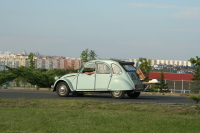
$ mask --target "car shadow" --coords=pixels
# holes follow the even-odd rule
[[[115,100],[113,101],[118,100],[124,100],[122,99],[126,100],[137,100],[135,101],[140,100],[155,100],[155,101],[163,99],[161,97],[147,96],[145,95],[144,97],[143,95],[138,97],[139,98],[130,98],[126,95],[121,99],[119,99],[111,98],[113,97],[109,94],[86,94],[83,96],[77,96],[71,95],[67,96],[68,98],[73,99],[87,99],[91,100],[89,99],[95,100],[99,100],[97,99],[101,100],[105,99],[103,100],[110,100],[108,101],[113,100],[111,101]],[[67,97],[62,97],[65,98]]]

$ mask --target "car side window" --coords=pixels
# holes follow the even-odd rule
[[[110,73],[110,69],[106,64],[100,63],[98,63],[97,66],[97,74],[110,74],[111,72]]]
[[[83,70],[82,73],[89,74],[93,74],[95,71],[95,63],[90,63],[86,65]]]
[[[119,66],[115,65],[117,64],[112,64],[113,74],[122,74],[122,72]]]

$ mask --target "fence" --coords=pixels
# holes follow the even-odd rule
[[[164,82],[168,84],[168,88],[171,93],[190,93],[191,92],[190,87],[191,81],[179,81],[165,80],[166,81]],[[150,85],[150,87],[153,86],[155,85]],[[200,95],[200,90],[199,93]]]
[[[171,92],[169,93],[190,93],[192,91],[190,90],[179,90],[167,89]],[[158,93],[160,90],[161,89],[157,89]],[[200,95],[200,91],[199,89],[199,93]],[[164,88],[164,90],[165,90],[165,89]]]

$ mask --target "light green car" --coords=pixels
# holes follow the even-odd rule
[[[111,94],[113,98],[117,98],[118,99],[123,98],[126,93],[130,98],[137,98],[140,94],[140,92],[145,91],[146,87],[146,84],[143,84],[136,72],[136,68],[134,66],[134,62],[118,62],[111,60],[94,60],[87,62],[84,66],[79,72],[80,73],[75,73],[67,74],[56,80],[53,86],[52,87],[54,92],[55,90],[60,97],[68,96],[70,92],[71,94],[79,96],[83,96],[85,92],[92,92],[109,93]]]

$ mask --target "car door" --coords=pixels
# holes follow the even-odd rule
[[[80,90],[93,91],[95,87],[95,74],[96,76],[95,67],[95,63],[89,63],[85,65],[83,69],[78,76],[77,85],[77,90]]]
[[[99,62],[97,64],[96,70],[96,74],[95,89],[97,91],[107,91],[108,89],[109,84],[112,76],[111,71],[107,64]]]

